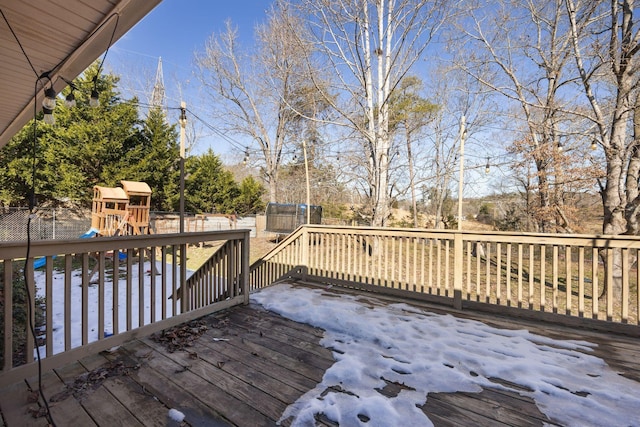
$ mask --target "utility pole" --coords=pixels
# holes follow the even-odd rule
[[[306,218],[306,223],[310,225],[310,208],[311,210],[310,202],[310,185],[309,172],[307,154],[306,146],[306,142],[303,138],[303,153],[305,166],[306,186],[306,205],[307,205],[306,209],[307,213]]]
[[[187,119],[186,114],[186,103],[182,100],[180,108],[181,111],[179,120],[180,128],[180,200],[180,205],[179,209],[180,213],[180,220],[179,229],[180,233],[184,233],[184,216],[185,212],[184,199],[184,174],[185,152],[185,140]]]
[[[464,144],[466,135],[465,118],[464,114],[461,118],[460,131],[460,154],[459,177],[458,202],[458,230],[462,230],[462,213],[464,178]]]
[[[180,209],[180,223],[179,228],[180,234],[184,233],[184,217],[185,213],[184,192],[184,184],[185,144],[185,139],[187,119],[186,114],[186,103],[182,100],[180,108],[181,111],[179,120],[180,128]],[[188,311],[190,307],[190,293],[186,283],[187,255],[186,256],[187,245],[184,243],[180,245],[180,286],[183,291],[181,298],[181,313]]]

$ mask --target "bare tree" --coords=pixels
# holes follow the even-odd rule
[[[575,108],[574,96],[569,89],[576,78],[571,69],[572,53],[568,27],[564,19],[566,14],[562,0],[525,1],[505,0],[497,3],[493,2],[470,12],[473,25],[468,27],[468,21],[464,21],[465,34],[470,38],[465,61],[459,62],[459,66],[496,93],[519,106],[528,137],[518,139],[529,144],[519,144],[520,150],[534,164],[539,206],[538,212],[562,211],[561,198],[554,195],[557,190],[561,191],[556,174],[559,170],[557,158],[548,154],[568,143],[566,137],[572,133],[570,112]],[[539,231],[551,231],[558,224],[548,215],[537,215]],[[487,16],[487,8],[492,10]]]
[[[605,2],[565,0],[571,34],[571,44],[584,95],[591,110],[584,114],[592,123],[606,160],[606,182],[599,181],[604,211],[603,232],[607,234],[626,234],[637,235],[640,230],[638,219],[640,208],[639,176],[640,172],[640,132],[639,67],[640,35],[634,17],[634,0],[612,0],[607,7]],[[606,289],[618,294],[622,292],[623,261],[621,251],[617,250],[614,254],[612,272],[613,282],[605,285],[604,293]]]
[[[269,10],[266,24],[258,26],[256,32],[257,50],[243,51],[238,44],[236,29],[228,22],[225,31],[210,38],[206,44],[205,52],[196,55],[196,61],[199,68],[201,80],[212,96],[213,106],[219,113],[218,117],[229,132],[246,137],[257,147],[258,156],[269,191],[269,201],[278,202],[278,175],[285,145],[298,139],[291,124],[300,119],[300,112],[293,108],[307,92],[309,87],[305,74],[302,50],[307,48],[293,32],[303,27],[282,1],[277,3]]]
[[[366,191],[371,211],[371,223],[375,226],[384,226],[389,217],[392,189],[389,178],[390,159],[392,147],[392,138],[390,134],[390,95],[424,52],[445,20],[448,10],[444,1],[410,0],[347,0],[339,2],[331,0],[304,0],[300,2],[301,13],[309,20],[309,30],[316,49],[325,67],[320,73],[310,73],[312,80],[339,117],[338,123],[347,129],[353,141],[352,149],[365,148],[366,168]],[[324,89],[322,77],[328,75],[333,76],[333,88]],[[319,58],[309,53],[306,58],[309,63]]]
[[[638,93],[640,60],[637,53],[640,49],[638,29],[633,18],[634,0],[611,0],[608,12],[603,2],[566,0],[571,33],[571,43],[584,94],[591,109],[587,116],[593,123],[598,140],[603,149],[606,162],[606,182],[600,184],[604,210],[603,233],[608,234],[639,234],[638,213],[640,209],[640,200],[638,188],[638,176],[640,168],[640,140],[638,136]]]

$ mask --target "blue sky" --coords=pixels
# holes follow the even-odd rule
[[[119,40],[110,50],[105,62],[105,69],[121,76],[121,89],[126,98],[130,89],[142,102],[146,102],[144,88],[155,77],[158,61],[161,56],[168,107],[179,107],[181,99],[186,100],[188,108],[198,112],[199,117],[207,119],[206,106],[202,105],[202,96],[199,92],[199,83],[192,73],[194,52],[203,50],[206,41],[213,33],[217,33],[224,29],[225,20],[229,19],[238,27],[241,43],[246,44],[252,43],[254,26],[264,20],[272,0],[243,0],[223,1],[201,0],[164,0],[141,21]],[[230,145],[219,138],[203,137],[194,148],[195,153],[204,151],[210,147],[219,154],[230,151]],[[173,119],[170,111],[169,120]]]

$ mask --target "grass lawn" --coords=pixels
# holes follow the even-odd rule
[[[190,246],[187,251],[188,258],[187,267],[190,270],[195,270],[199,267],[219,248],[221,244],[198,246]],[[266,254],[278,244],[270,238],[262,237],[250,238],[250,264],[251,264]]]

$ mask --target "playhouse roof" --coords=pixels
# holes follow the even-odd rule
[[[105,200],[128,201],[129,197],[123,188],[117,187],[109,187],[93,186],[98,192],[100,199]]]
[[[128,181],[122,180],[121,183],[123,187],[125,192],[129,195],[149,195],[152,193],[151,189],[148,184],[144,182]]]

